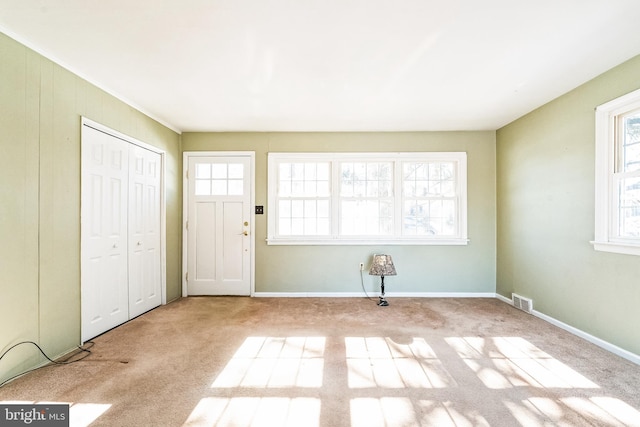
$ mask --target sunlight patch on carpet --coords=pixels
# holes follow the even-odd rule
[[[223,398],[208,397],[201,399],[183,426],[204,426],[229,427],[233,426],[260,427],[271,427],[275,426],[294,427],[306,426],[311,427],[319,427],[321,400],[314,398],[243,397]]]
[[[448,337],[446,341],[471,370],[475,373],[487,388],[494,389],[501,389],[525,386],[529,386],[541,388],[599,388],[599,386],[565,364],[547,354],[528,341],[520,337],[494,337],[490,338],[476,337]]]
[[[232,388],[236,387],[253,388],[287,388],[291,387],[314,388],[322,387],[322,383],[324,371],[324,361],[325,337],[248,337],[239,348],[220,374],[216,378],[211,387],[216,388]]]
[[[392,389],[411,388],[436,388],[457,387],[456,382],[423,338],[415,338],[408,344],[400,344],[387,337],[346,337],[345,342],[349,388],[355,389],[370,388],[388,388]]]

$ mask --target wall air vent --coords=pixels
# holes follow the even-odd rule
[[[528,313],[531,313],[533,310],[533,303],[531,299],[530,298],[526,298],[517,294],[513,293],[512,294],[512,300],[513,306],[519,309]]]

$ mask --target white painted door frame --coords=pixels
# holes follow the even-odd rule
[[[182,297],[188,296],[188,283],[187,279],[188,263],[188,250],[189,246],[187,225],[187,221],[189,217],[189,183],[188,176],[189,162],[191,158],[200,157],[248,157],[250,161],[250,203],[250,222],[249,226],[250,252],[250,296],[253,296],[255,292],[255,212],[254,208],[255,204],[255,152],[251,151],[188,151],[183,153],[183,242],[182,249],[183,253],[182,268]]]

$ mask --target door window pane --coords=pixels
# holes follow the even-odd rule
[[[211,184],[210,180],[200,180],[196,179],[195,186],[195,195],[198,196],[203,196],[210,195],[211,193]]]
[[[215,163],[211,165],[212,167],[212,178],[217,179],[226,179],[227,177],[227,164]]]
[[[211,166],[210,164],[198,163],[200,164],[196,164],[196,179],[207,179],[211,178]]]
[[[202,196],[224,196],[228,195],[237,196],[242,196],[244,193],[244,165],[232,163],[228,164],[224,163],[196,163],[195,182],[195,195]]]
[[[244,171],[243,164],[229,164],[228,167],[228,178],[233,179],[243,179],[244,175]]]

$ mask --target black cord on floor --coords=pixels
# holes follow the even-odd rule
[[[363,290],[365,294],[367,299],[372,300],[373,300],[368,294],[364,286],[363,276],[363,272],[364,271],[360,270],[361,284]]]
[[[54,365],[64,365],[78,362],[88,357],[91,353],[90,349],[96,344],[90,341],[85,344],[86,345],[91,344],[87,347],[82,347],[78,346],[79,352],[75,352],[65,359],[61,361],[57,361],[50,358],[37,343],[30,341],[23,341],[12,346],[5,351],[0,357],[1,362],[8,352],[17,347],[24,344],[31,344],[35,346],[46,359]],[[0,387],[17,378],[37,370],[52,365],[48,364],[24,372],[11,377],[0,383]],[[84,355],[78,359],[70,360],[82,352]]]

